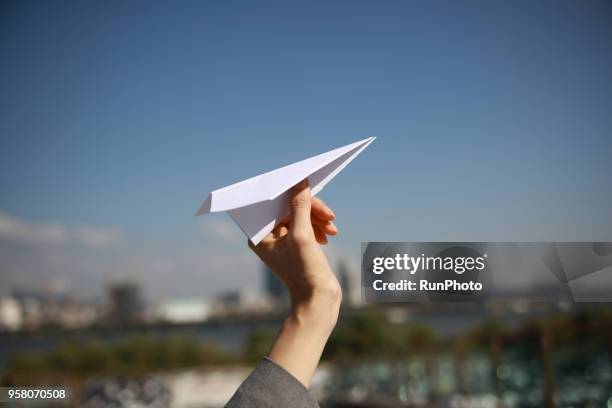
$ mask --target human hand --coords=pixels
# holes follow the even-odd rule
[[[291,189],[289,194],[290,216],[286,221],[281,223],[255,247],[249,240],[249,246],[280,279],[288,289],[292,305],[291,311],[274,342],[268,356],[308,388],[324,347],[337,321],[341,299],[340,286],[319,245],[327,243],[327,235],[336,235],[338,231],[333,222],[334,214],[320,199],[312,198],[307,178]]]
[[[311,302],[319,297],[328,297],[333,301],[339,300],[341,293],[339,284],[334,274],[331,270],[324,254],[319,245],[328,244],[327,235],[336,235],[339,231],[332,221],[335,217],[333,212],[321,199],[311,196],[308,180],[306,179],[292,188],[289,193],[290,216],[282,222],[255,247],[249,240],[249,246],[260,258],[279,278],[288,289],[294,309]]]

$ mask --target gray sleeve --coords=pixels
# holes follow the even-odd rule
[[[241,385],[224,408],[282,408],[286,407],[299,408],[320,408],[315,399],[310,395],[304,385],[284,369],[266,357],[258,363],[253,371]]]

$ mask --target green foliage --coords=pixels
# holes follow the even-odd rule
[[[325,350],[325,359],[348,359],[373,357],[382,354],[387,351],[385,340],[389,338],[388,334],[391,328],[384,317],[375,313],[365,313],[350,317],[336,328],[331,337]]]
[[[501,342],[508,333],[508,332],[503,323],[497,320],[490,320],[468,331],[458,339],[456,339],[457,342],[462,344],[466,349],[477,350],[488,349],[492,342]]]
[[[439,341],[434,331],[429,326],[423,325],[415,325],[408,328],[406,334],[406,342],[412,352],[411,354],[418,354],[427,353],[435,350],[438,345]]]
[[[429,325],[423,324],[402,324],[389,322],[382,308],[368,308],[343,316],[333,332],[324,352],[323,359],[339,363],[381,359],[391,360],[408,359],[430,359],[441,353],[454,352],[461,358],[467,353],[491,353],[496,358],[503,359],[509,352],[537,361],[542,351],[542,336],[549,340],[545,345],[562,357],[577,350],[584,354],[594,350],[612,350],[612,313],[608,308],[585,309],[577,313],[563,313],[540,316],[515,327],[505,326],[499,321],[491,320],[452,338],[440,339]],[[144,335],[131,337],[120,341],[108,340],[85,343],[67,342],[52,351],[43,353],[13,354],[5,373],[27,379],[33,375],[57,376],[62,375],[84,377],[104,375],[136,375],[182,368],[225,364],[238,362],[252,364],[258,361],[270,350],[275,334],[273,330],[255,330],[248,339],[243,353],[240,357],[231,356],[210,344],[202,343],[191,337],[166,337],[158,338]]]
[[[270,349],[275,336],[274,332],[265,330],[257,330],[252,332],[247,342],[244,355],[246,362],[253,364],[260,360],[262,357],[268,353]]]
[[[230,363],[235,361],[224,352],[210,345],[201,343],[193,339],[182,337],[177,337],[161,339],[143,336],[131,338],[120,342],[93,342],[80,345],[75,343],[67,343],[53,351],[36,355],[28,354],[16,354],[11,358],[7,370],[9,374],[24,375],[31,373],[40,373],[88,376],[109,374],[116,375],[136,375],[154,371],[209,365],[216,365]]]
[[[438,344],[438,339],[430,327],[423,325],[409,325],[390,323],[383,314],[375,311],[370,311],[349,317],[334,331],[325,350],[324,359],[343,361],[384,357],[397,358],[427,353],[435,350]]]

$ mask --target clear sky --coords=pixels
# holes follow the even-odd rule
[[[332,253],[357,266],[361,240],[485,240],[508,241],[553,240],[612,240],[612,3],[604,1],[489,1],[203,2],[100,1],[50,2],[7,1],[0,3],[0,287],[58,281],[64,286],[99,294],[107,280],[130,276],[141,280],[151,296],[212,295],[226,289],[259,286],[259,267],[228,216],[192,217],[208,191],[371,135],[379,138],[321,193],[337,214],[341,234],[330,247]]]

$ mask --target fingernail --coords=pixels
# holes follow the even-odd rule
[[[329,224],[332,230],[336,232],[338,232],[338,230],[334,223],[332,222],[329,223]]]
[[[331,217],[335,218],[335,213],[328,207],[326,207],[326,211]]]

